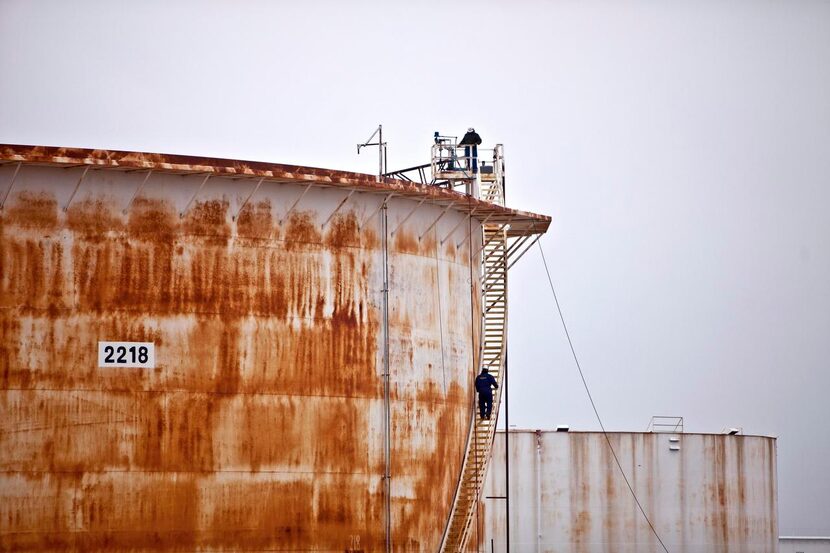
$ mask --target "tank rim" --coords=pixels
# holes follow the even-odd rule
[[[19,163],[33,166],[82,167],[127,171],[149,171],[182,175],[196,174],[235,179],[262,179],[266,181],[352,189],[359,192],[374,192],[392,194],[396,197],[414,198],[469,214],[474,219],[509,226],[508,233],[513,236],[545,233],[552,221],[549,216],[513,209],[478,199],[468,195],[434,186],[419,184],[397,179],[347,171],[256,161],[131,151],[34,145],[0,144],[0,166]]]

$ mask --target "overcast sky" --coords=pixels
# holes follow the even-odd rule
[[[683,415],[687,431],[719,432],[725,426],[742,426],[745,432],[779,436],[780,533],[830,535],[830,362],[830,2],[377,2],[41,2],[0,0],[0,142],[121,149],[249,159],[375,172],[375,154],[355,155],[355,146],[382,122],[389,145],[390,169],[427,162],[433,130],[459,135],[474,125],[488,145],[505,144],[509,205],[554,216],[553,225],[542,241],[577,351],[607,428],[644,431],[652,415]],[[557,317],[538,251],[531,251],[511,274],[510,359],[511,425],[544,429],[565,422],[575,429],[597,429]]]

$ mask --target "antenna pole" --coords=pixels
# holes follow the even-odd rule
[[[382,125],[378,125],[379,144],[380,144],[378,152],[379,154],[379,176],[382,176],[384,174],[383,153],[383,142]]]
[[[379,154],[379,168],[378,177],[382,177],[386,171],[386,156],[387,144],[383,140],[382,129],[382,125],[379,124],[377,128],[365,142],[357,145],[357,153],[360,153],[361,148],[369,146],[378,146]],[[378,136],[378,142],[371,142],[375,137]]]

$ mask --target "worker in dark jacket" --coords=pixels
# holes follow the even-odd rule
[[[458,146],[465,146],[465,157],[467,161],[468,167],[472,169],[472,173],[474,174],[478,173],[477,151],[477,146],[482,143],[481,137],[476,133],[474,128],[470,127],[464,136]]]
[[[475,387],[478,393],[478,400],[480,415],[482,419],[490,419],[493,402],[493,397],[492,390],[498,388],[497,380],[490,374],[485,366],[475,381]]]

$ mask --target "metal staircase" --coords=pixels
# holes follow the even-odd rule
[[[501,397],[507,326],[507,301],[508,233],[504,224],[483,224],[483,233],[481,289],[482,293],[482,333],[479,369],[486,367],[500,385],[495,394],[491,418],[487,420],[480,419],[475,406],[468,437],[461,475],[441,547],[441,552],[461,552],[466,545],[475,515],[493,442]],[[481,190],[480,198],[493,203],[503,204],[503,179],[501,171],[496,171],[493,176],[480,178]]]

